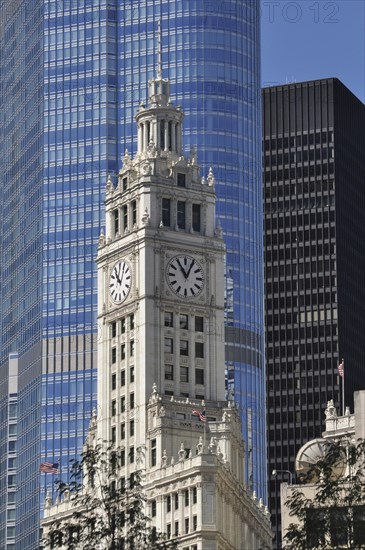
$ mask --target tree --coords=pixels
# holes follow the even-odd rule
[[[43,542],[45,548],[75,550],[86,549],[127,550],[172,550],[177,548],[173,541],[168,541],[166,535],[157,532],[144,512],[146,498],[143,492],[143,472],[139,468],[126,480],[119,474],[125,461],[125,449],[106,448],[104,444],[95,446],[86,446],[79,461],[75,460],[71,461],[71,483],[65,483],[61,480],[55,480],[59,499],[69,501],[71,512],[62,517],[55,516],[50,526],[45,531]],[[139,450],[136,457],[137,466],[141,461],[142,451]]]
[[[303,486],[293,488],[285,504],[291,517],[295,518],[295,522],[291,523],[285,533],[284,539],[286,547],[291,550],[328,550],[343,549],[356,550],[365,548],[365,441],[360,440],[355,443],[345,438],[335,441],[329,441],[325,448],[324,456],[311,466],[306,474],[301,480]]]

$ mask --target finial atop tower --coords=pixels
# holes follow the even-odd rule
[[[169,80],[162,78],[162,41],[161,24],[161,20],[158,20],[157,43],[157,73],[156,77],[149,81],[149,101],[150,105],[156,106],[160,106],[165,107],[169,105],[170,99],[170,87]]]
[[[158,62],[157,73],[157,77],[159,80],[162,79],[162,57],[161,38],[161,21],[159,18],[158,23],[158,32],[157,36],[158,40]]]

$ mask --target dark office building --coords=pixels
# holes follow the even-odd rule
[[[338,408],[341,404],[341,390],[337,367],[341,358],[345,357],[345,405],[353,406],[353,390],[365,389],[365,106],[336,78],[267,88],[263,90],[263,132],[265,205],[265,269],[268,414],[269,486],[270,503],[275,533],[275,548],[281,548],[281,526],[279,490],[281,481],[290,481],[290,475],[282,470],[294,473],[296,451],[308,440],[320,436],[324,428],[324,410],[328,400],[333,399]],[[272,470],[277,470],[277,477],[272,476]]]

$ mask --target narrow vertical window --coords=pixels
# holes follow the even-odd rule
[[[131,331],[134,330],[135,326],[134,314],[131,314],[129,318],[130,322],[130,329]]]
[[[128,230],[128,209],[127,205],[123,205],[122,209],[123,223],[123,230],[124,232]]]
[[[162,198],[162,222],[164,227],[170,227],[171,225],[171,203],[170,199],[166,198]]]
[[[200,316],[196,316],[195,319],[195,331],[198,332],[203,332],[204,326],[204,318]]]
[[[186,225],[186,203],[183,201],[178,201],[177,206],[177,225],[179,229],[185,229]]]
[[[128,184],[128,178],[126,177],[124,177],[122,181],[122,188],[123,192],[127,190]]]
[[[121,401],[120,406],[121,404],[120,412],[123,413],[125,412],[126,406],[126,400],[125,396],[123,396],[121,397]]]
[[[165,380],[173,380],[173,365],[171,364],[166,364],[165,367]]]
[[[165,122],[163,119],[160,123],[160,145],[162,150],[166,149],[165,148]]]
[[[116,209],[113,211],[113,215],[114,231],[114,235],[116,235],[119,231],[119,211],[120,210]]]
[[[173,327],[173,312],[165,312],[164,315],[164,326],[167,327]]]
[[[132,227],[134,227],[137,223],[137,203],[134,199],[131,204],[132,218]]]
[[[189,326],[189,316],[186,314],[180,314],[180,329],[187,330],[188,330]]]
[[[169,138],[169,150],[173,149],[172,148],[172,121],[169,121],[168,132],[169,136],[168,140]]]
[[[135,455],[135,451],[133,445],[131,448],[130,446],[129,455],[129,459],[130,463],[134,463]]]
[[[156,466],[157,462],[157,452],[156,439],[153,439],[151,442],[151,466]]]
[[[202,231],[201,230],[201,206],[198,204],[193,204],[192,207],[192,223],[193,231],[198,232]]]
[[[204,370],[202,369],[195,369],[195,383],[200,385],[204,385]]]
[[[204,358],[204,343],[200,342],[195,342],[195,357],[200,358]]]
[[[186,186],[186,175],[182,173],[178,173],[177,176],[177,186],[185,188]]]
[[[165,353],[172,354],[173,352],[173,339],[171,338],[165,338],[164,343],[164,351]]]

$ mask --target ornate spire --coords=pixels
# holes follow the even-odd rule
[[[157,75],[155,79],[150,80],[148,84],[149,88],[149,104],[152,105],[165,106],[169,105],[170,97],[170,84],[168,79],[162,79],[162,66],[161,23],[159,19],[158,24],[157,41],[158,45],[157,50]]]

